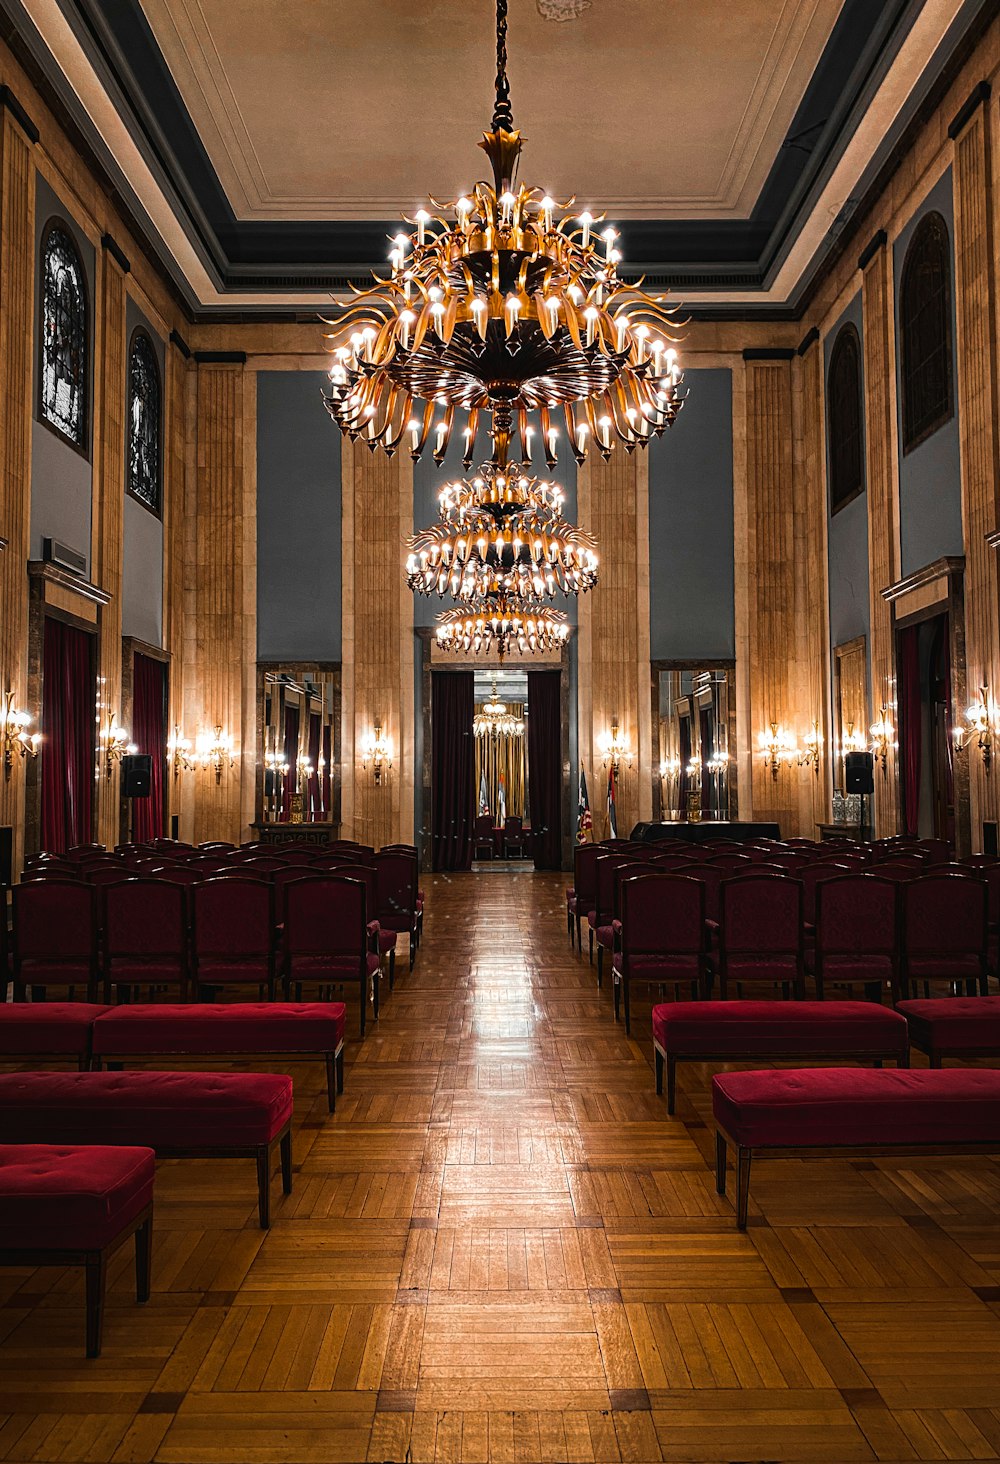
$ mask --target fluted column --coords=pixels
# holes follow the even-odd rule
[[[8,541],[6,550],[0,553],[0,693],[13,690],[16,704],[23,709],[26,698],[28,590],[26,567],[29,552],[34,251],[34,179],[28,140],[7,109],[0,111],[0,535]],[[8,781],[0,770],[0,825],[12,825],[14,832],[14,869],[19,871],[23,853],[24,767],[15,767]]]
[[[820,763],[802,770],[798,778],[799,832],[814,837],[816,824],[831,817],[831,746],[829,712],[830,659],[826,577],[822,568],[827,563],[825,461],[822,406],[823,386],[822,349],[817,335],[792,366],[793,394],[793,466],[795,486],[793,513],[796,643],[792,661],[793,703],[797,712],[796,733],[801,741],[817,721],[823,742]]]
[[[893,450],[896,432],[894,386],[892,257],[883,235],[864,265],[862,291],[865,413],[866,471],[868,517],[872,717],[878,718],[881,705],[888,706],[893,726],[898,729],[893,622],[891,609],[881,592],[899,579],[898,485]],[[888,837],[899,830],[899,801],[897,759],[891,748],[884,770],[875,766],[874,825],[877,837]]]
[[[375,848],[393,841],[413,841],[414,742],[413,729],[413,600],[403,578],[403,539],[412,531],[413,501],[412,466],[409,460],[343,441],[343,555],[344,577],[342,679],[343,832]],[[377,724],[393,745],[393,766],[376,786],[372,769],[362,767],[364,741]]]
[[[630,455],[618,450],[607,463],[592,456],[578,474],[578,505],[580,525],[596,535],[600,560],[599,586],[579,601],[579,755],[587,775],[597,837],[604,837],[607,769],[602,762],[601,744],[615,722],[636,755],[631,768],[621,765],[618,787],[617,816],[619,835],[625,837],[638,820],[652,817],[652,719],[650,689],[648,477],[648,457],[643,450]]]
[[[122,603],[125,421],[126,401],[126,299],[124,270],[108,249],[101,255],[98,284],[100,327],[97,338],[99,356],[98,389],[95,404],[95,441],[92,526],[92,580],[110,597],[101,612],[98,652],[98,694],[99,734],[104,737],[110,718],[119,719],[122,687]],[[109,777],[104,766],[104,745],[99,741],[100,758],[95,815],[95,839],[112,847],[118,841],[120,813],[119,763],[113,763]]]
[[[1000,632],[998,628],[998,571],[996,551],[987,544],[987,536],[1000,526],[998,515],[998,388],[996,344],[992,327],[995,318],[996,292],[993,213],[995,194],[992,173],[990,126],[993,103],[988,100],[976,110],[955,138],[955,207],[958,392],[965,555],[964,579],[967,685],[968,700],[975,699],[979,687],[988,686],[993,700],[1000,698]],[[973,849],[982,849],[982,822],[1000,818],[1000,777],[995,767],[987,776],[981,754],[971,748],[956,765],[957,783],[967,772]]]

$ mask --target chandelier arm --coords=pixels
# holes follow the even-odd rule
[[[509,132],[513,130],[513,116],[510,98],[509,84],[506,73],[507,53],[506,48],[508,0],[496,0],[497,71],[495,85],[496,97],[492,120],[492,127],[495,132],[503,129]]]

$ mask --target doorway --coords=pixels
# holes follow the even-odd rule
[[[518,668],[474,671],[474,711],[476,812],[473,855],[474,867],[495,870],[521,865],[531,852],[530,794],[527,750],[529,709],[527,672]]]
[[[903,825],[907,833],[923,838],[937,838],[955,843],[955,807],[952,720],[952,677],[948,612],[943,612],[899,630],[897,634],[897,655],[899,694],[899,734]]]

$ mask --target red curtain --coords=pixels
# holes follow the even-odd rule
[[[472,672],[432,672],[432,804],[433,870],[466,870],[471,868],[473,821],[475,811],[474,676]]]
[[[320,814],[319,805],[320,799],[318,767],[320,748],[321,719],[319,714],[310,714],[308,745],[308,755],[313,771],[308,780],[309,806],[309,816],[313,819],[319,818]]]
[[[132,799],[132,839],[138,843],[164,835],[164,773],[166,754],[165,702],[166,682],[166,668],[164,663],[136,652],[133,665],[133,699],[132,740],[138,752],[151,757],[150,797]]]
[[[323,736],[322,740],[324,767],[321,782],[322,806],[322,814],[324,819],[329,820],[331,816],[332,760],[332,728],[327,724],[323,729]]]
[[[529,671],[527,675],[528,687],[528,775],[532,812],[532,841],[535,869],[559,869],[562,864],[562,821],[561,680],[559,671]]]
[[[899,739],[903,792],[903,810],[904,832],[917,836],[919,829],[921,761],[922,753],[922,710],[920,678],[919,636],[920,626],[914,625],[901,630],[898,635],[899,671],[898,701],[899,709]]]
[[[43,850],[56,853],[91,840],[95,769],[94,744],[96,702],[91,635],[48,616],[44,625],[41,777],[42,781],[41,840]]]
[[[283,785],[281,815],[282,821],[289,821],[291,810],[291,798],[298,790],[298,762],[299,709],[293,706],[285,706],[283,759],[289,769],[283,776]]]

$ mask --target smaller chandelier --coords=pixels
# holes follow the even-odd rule
[[[782,726],[775,722],[771,722],[769,731],[760,733],[758,739],[759,748],[765,764],[770,770],[772,778],[776,780],[782,768],[799,762],[801,754],[793,736]]]
[[[623,760],[630,769],[633,763],[634,754],[627,736],[621,733],[617,720],[612,722],[611,731],[602,739],[601,750],[604,764],[612,770],[616,778],[620,776],[620,770]]]
[[[196,749],[197,761],[201,767],[214,769],[216,783],[220,785],[225,769],[235,767],[235,755],[231,735],[225,732],[221,724],[216,724],[213,733],[204,732],[197,738]]]
[[[474,734],[478,737],[498,739],[503,736],[524,737],[525,723],[509,712],[506,704],[498,700],[496,680],[494,677],[489,701],[483,703],[481,711],[475,715],[473,723]]]
[[[447,484],[438,496],[442,521],[410,539],[406,569],[407,585],[416,593],[445,595],[472,602],[497,594],[525,601],[586,592],[598,582],[597,540],[562,518],[563,491],[555,484],[530,477],[518,464],[504,468],[493,462],[483,465],[477,478]]]
[[[501,597],[480,607],[450,610],[437,618],[436,640],[440,649],[461,652],[488,653],[494,649],[501,662],[514,648],[523,653],[561,650],[571,636],[571,628],[565,615],[546,606],[532,602],[511,602]]]
[[[0,718],[0,729],[2,733],[3,755],[5,778],[10,778],[14,762],[15,753],[23,759],[36,757],[42,737],[39,733],[29,732],[32,719],[29,713],[18,710],[14,705],[14,691],[9,691],[5,694],[3,714]]]
[[[976,745],[982,757],[984,773],[990,775],[994,747],[1000,735],[1000,708],[992,698],[988,685],[980,689],[978,701],[969,705],[965,713],[967,731],[959,727],[955,729],[955,737],[960,746]]]
[[[111,779],[114,762],[120,762],[125,755],[136,754],[137,746],[130,741],[129,735],[117,722],[113,716],[109,716],[107,728],[102,734],[106,778]]]
[[[167,744],[167,752],[173,763],[173,773],[176,780],[182,771],[190,771],[196,767],[191,740],[183,735],[180,725],[175,725],[174,732]]]
[[[880,764],[883,777],[887,777],[887,764],[890,751],[896,749],[895,732],[888,707],[882,704],[879,719],[870,726],[871,745],[870,749],[876,759]]]

